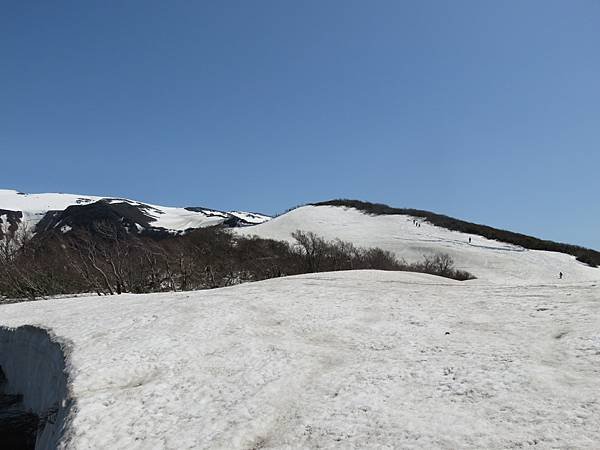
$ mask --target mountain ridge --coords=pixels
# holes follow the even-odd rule
[[[229,227],[247,226],[269,220],[269,216],[257,213],[237,211],[227,212],[207,208],[191,207],[184,208],[160,206],[129,199],[58,193],[27,194],[14,190],[2,189],[0,193],[0,239],[8,232],[14,233],[19,227],[26,227],[31,232],[36,233],[59,229],[66,233],[73,228],[94,228],[98,222],[107,222],[125,231],[161,235],[182,233],[188,230],[217,225]]]
[[[0,240],[6,232],[14,232],[25,223],[34,232],[44,232],[57,229],[67,232],[74,228],[94,228],[98,222],[106,222],[126,232],[142,233],[158,237],[185,232],[192,229],[218,225],[231,228],[261,224],[273,218],[267,215],[251,212],[233,211],[227,212],[199,206],[183,207],[166,207],[124,198],[91,196],[59,193],[27,194],[16,190],[0,190]],[[429,211],[412,208],[398,208],[380,203],[374,203],[353,199],[335,199],[307,204],[313,206],[329,206],[353,208],[369,215],[403,215],[425,220],[433,225],[453,231],[457,231],[520,246],[527,249],[557,252],[574,256],[579,261],[592,267],[600,267],[600,252],[586,247],[542,239],[520,233],[462,220]]]
[[[600,252],[592,249],[581,246],[537,238],[529,235],[466,221],[449,216],[428,211],[410,208],[395,208],[385,204],[368,202],[352,199],[335,199],[309,204],[315,206],[335,206],[353,208],[371,215],[406,215],[425,219],[432,224],[449,230],[482,236],[487,238],[518,245],[531,250],[551,251],[573,255],[577,260],[593,267],[600,267]]]

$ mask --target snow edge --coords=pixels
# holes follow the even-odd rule
[[[35,450],[63,449],[67,447],[69,425],[75,411],[75,402],[68,376],[69,357],[72,347],[72,343],[55,335],[51,330],[38,326],[25,325],[17,327],[0,326],[0,365],[7,379],[6,392],[23,395],[23,405],[37,415],[40,419]]]

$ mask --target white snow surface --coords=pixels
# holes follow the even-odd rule
[[[227,213],[207,209],[202,211],[189,211],[184,208],[160,206],[128,199],[57,193],[27,194],[12,190],[0,189],[0,209],[23,212],[23,221],[31,231],[48,211],[58,211],[63,210],[72,205],[87,204],[102,200],[106,200],[112,203],[124,202],[136,206],[140,206],[154,221],[150,222],[152,226],[174,231],[182,231],[192,228],[197,228],[218,225],[228,218]],[[231,215],[242,218],[249,217],[248,223],[260,223],[271,218],[267,216],[250,213],[235,212]]]
[[[76,406],[60,447],[72,449],[109,448],[113,449],[394,448],[597,448],[600,441],[600,289],[596,283],[553,283],[533,285],[502,286],[462,283],[422,274],[396,272],[360,271],[303,275],[209,291],[64,299],[1,306],[1,324],[10,328],[33,323],[72,343],[67,358],[70,391]],[[10,358],[7,352],[0,352],[0,365]]]
[[[498,283],[522,283],[553,282],[561,271],[569,281],[590,281],[600,279],[600,270],[579,262],[573,256],[562,253],[530,250],[511,244],[487,239],[481,236],[462,233],[435,226],[420,218],[404,215],[368,215],[353,208],[326,206],[303,206],[259,225],[235,230],[238,234],[293,242],[292,233],[297,230],[310,231],[329,240],[340,239],[365,247],[378,247],[391,251],[408,262],[422,261],[424,255],[431,255],[438,252],[447,253],[454,259],[456,268],[472,273],[481,281],[490,281]],[[420,227],[415,226],[414,219],[419,223]]]
[[[0,209],[15,211],[21,211],[23,215],[22,223],[31,231],[47,212],[53,210],[63,210],[72,205],[81,205],[91,203],[102,199],[102,197],[92,196],[84,196],[71,194],[57,193],[25,194],[14,190],[0,189]]]
[[[38,396],[54,401],[59,394],[74,402],[58,448],[165,449],[428,448],[600,448],[600,271],[579,263],[566,254],[532,251],[474,236],[469,246],[468,236],[424,224],[416,228],[409,216],[369,216],[352,209],[329,207],[304,207],[260,225],[234,231],[287,240],[295,229],[311,230],[329,239],[339,238],[367,246],[377,245],[410,260],[440,249],[451,254],[460,266],[480,278],[463,283],[425,274],[375,271],[361,271],[309,274],[198,292],[68,298],[0,306],[0,366],[6,368],[8,380],[24,377],[20,385],[26,403],[36,410]],[[51,339],[69,344],[63,347],[66,387],[49,392],[44,380],[59,386],[56,357],[48,358],[45,352],[28,350],[25,339],[13,336],[44,328]],[[50,448],[57,429],[50,428],[38,448]],[[37,331],[35,348],[45,348]],[[566,274],[562,281],[557,276],[559,269]]]

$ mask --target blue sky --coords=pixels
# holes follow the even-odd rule
[[[324,0],[282,1],[44,1],[2,1],[0,16],[0,186],[30,192],[66,192],[128,197],[166,205],[199,205],[222,209],[242,209],[276,213],[300,203],[346,197],[430,210],[477,222],[600,249],[600,2],[593,0],[561,1],[383,1]]]

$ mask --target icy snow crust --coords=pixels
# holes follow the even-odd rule
[[[424,224],[417,229],[407,217],[371,217],[355,211],[331,207],[307,207],[249,230],[267,237],[289,238],[289,232],[299,228],[365,245],[377,244],[410,258],[438,247],[452,253],[460,264],[481,278],[466,283],[415,273],[362,271],[309,274],[208,291],[104,297],[80,297],[0,306],[0,326],[13,328],[28,325],[51,330],[51,334],[70,344],[67,350],[68,393],[77,401],[58,448],[164,449],[359,448],[512,448],[532,446],[543,448],[598,448],[600,430],[600,273],[565,255],[528,251],[474,236],[470,247],[463,236]],[[0,366],[14,360],[15,351],[23,354],[10,372],[26,374],[40,356],[29,350],[26,337],[0,350]],[[36,398],[47,378],[42,376],[23,385]],[[556,263],[560,262],[567,278],[558,281]]]

